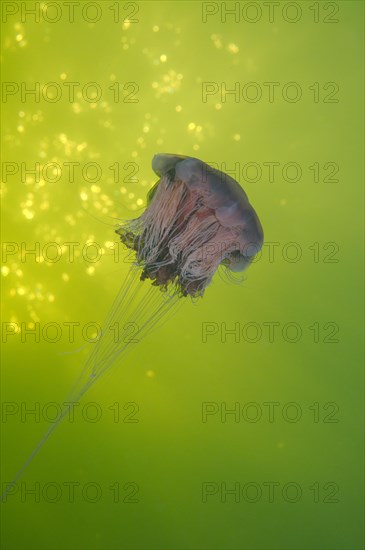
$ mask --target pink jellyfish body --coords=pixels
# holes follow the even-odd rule
[[[181,302],[181,296],[201,297],[219,266],[223,265],[231,271],[241,271],[248,267],[263,244],[263,231],[255,211],[249,203],[246,193],[234,179],[195,158],[169,154],[158,154],[153,157],[152,167],[160,179],[149,192],[147,208],[139,218],[123,222],[116,231],[124,245],[135,252],[135,259],[117,295],[105,321],[102,335],[93,346],[92,350],[73,389],[65,401],[67,404],[19,469],[12,481],[3,483],[2,501],[15,490],[16,482],[55,429],[93,384],[152,329],[165,315]],[[123,329],[133,332],[133,339],[124,338]],[[152,285],[147,284],[146,279],[152,280]]]
[[[221,263],[234,271],[243,271],[263,245],[263,231],[259,220],[244,191],[236,181],[224,173],[212,168],[198,159],[168,154],[154,155],[152,167],[160,178],[148,195],[149,203],[146,210],[139,218],[126,222],[117,231],[126,246],[136,251],[136,262],[143,267],[142,279],[150,278],[156,286],[166,287],[170,283],[176,285],[182,295],[201,296]]]

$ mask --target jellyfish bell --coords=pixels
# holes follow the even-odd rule
[[[159,154],[154,156],[152,166],[159,179],[148,194],[146,209],[139,218],[125,221],[118,226],[116,232],[126,247],[134,252],[135,259],[124,280],[108,315],[103,324],[104,328],[87,359],[79,377],[70,393],[58,418],[50,427],[19,469],[12,482],[7,483],[0,499],[5,500],[8,493],[56,428],[90,387],[145,336],[183,302],[182,297],[201,297],[220,264],[232,271],[242,271],[248,267],[263,244],[263,231],[259,220],[244,191],[234,179],[197,159],[179,155]],[[123,328],[132,332],[132,338],[125,335]],[[146,286],[145,279],[153,282]]]
[[[243,189],[233,178],[195,158],[168,154],[159,154],[154,156],[151,167],[160,178],[149,194],[147,208],[139,218],[125,222],[116,231],[125,245],[136,252],[136,261],[142,268],[142,279],[150,278],[155,285],[165,289],[171,284],[184,296],[202,296],[217,269],[221,264],[233,271],[241,271],[247,268],[263,245],[263,230],[257,215]]]

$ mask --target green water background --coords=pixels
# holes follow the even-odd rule
[[[98,423],[77,416],[74,423],[64,422],[21,478],[17,492],[1,507],[3,549],[263,549],[359,549],[363,547],[363,376],[362,371],[363,177],[363,84],[363,6],[361,2],[299,3],[303,15],[295,24],[284,20],[281,3],[272,23],[264,7],[260,21],[222,19],[220,11],[203,22],[201,2],[138,2],[133,22],[122,23],[135,6],[119,3],[119,22],[114,22],[116,3],[100,2],[103,17],[93,24],[84,20],[76,8],[74,23],[68,22],[64,4],[60,21],[53,23],[15,14],[3,23],[3,81],[32,86],[56,81],[63,95],[55,102],[14,93],[3,106],[3,161],[17,163],[20,171],[3,182],[2,240],[20,247],[23,241],[29,249],[49,243],[79,242],[73,263],[65,250],[57,263],[14,252],[5,259],[2,272],[3,323],[60,323],[63,337],[55,344],[18,333],[3,339],[2,400],[15,408],[63,402],[89,353],[80,328],[91,322],[102,323],[128,269],[128,263],[116,260],[112,252],[115,218],[130,218],[142,213],[147,192],[156,180],[150,164],[157,151],[188,155],[232,169],[238,164],[237,177],[258,213],[274,256],[265,245],[262,257],[247,272],[243,284],[234,284],[217,275],[201,301],[185,304],[171,319],[137,345],[134,351],[86,395],[82,403],[96,403],[103,415]],[[10,480],[46,429],[48,422],[18,413],[2,417],[2,480]],[[103,169],[99,181],[89,182],[77,168],[72,182],[65,167],[60,180],[51,182],[52,170],[38,181],[30,174],[22,180],[20,162],[31,168],[36,164],[97,162]],[[241,90],[250,81],[264,94],[257,102],[219,95],[223,82],[229,90],[238,82]],[[92,103],[77,95],[87,82],[97,82],[103,98]],[[98,242],[106,254],[95,264],[81,254],[87,242]],[[303,93],[297,103],[282,99],[283,85],[296,81]],[[291,481],[303,492],[296,503],[282,497],[283,486]],[[63,490],[57,503],[41,494],[48,482]],[[103,493],[94,504],[81,491],[94,482]],[[40,483],[40,503],[30,494],[22,502],[20,482],[27,490]],[[282,173],[286,163],[297,163],[303,172],[299,180],[292,182],[294,172]],[[202,101],[203,82],[215,83],[219,91]],[[221,483],[231,490],[237,482],[246,496],[223,495]],[[210,482],[218,492],[203,502],[202,483]],[[202,403],[210,402],[217,412],[202,422]],[[130,402],[139,405],[135,423],[122,421],[131,410]],[[74,343],[68,342],[66,322],[77,322]],[[80,82],[70,103],[64,82]],[[337,84],[336,102],[328,102],[329,81]],[[240,417],[220,415],[224,407],[240,409]],[[278,82],[272,103],[265,82]],[[271,182],[266,163],[280,163]],[[268,482],[278,483],[272,503],[268,497]],[[71,503],[65,483],[78,483]],[[273,342],[269,339],[267,323],[277,323]],[[273,422],[269,418],[267,402],[276,402]],[[137,502],[124,502],[138,485]],[[202,340],[205,325],[218,332]],[[224,329],[239,328],[238,336],[228,334],[224,342]],[[121,99],[114,102],[115,82],[120,89]],[[119,182],[110,167],[119,162]],[[122,416],[115,423],[115,402]],[[301,333],[296,343],[292,340],[299,325]],[[263,173],[254,182],[256,165]],[[320,166],[316,182],[314,164]]]

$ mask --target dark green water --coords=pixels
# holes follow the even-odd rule
[[[143,212],[146,194],[156,180],[150,161],[157,151],[195,156],[232,174],[243,186],[263,223],[266,241],[261,255],[238,285],[217,274],[201,300],[184,306],[144,340],[82,399],[73,416],[61,424],[1,506],[3,548],[9,550],[121,550],[353,550],[363,548],[363,286],[363,183],[363,53],[363,6],[361,2],[282,2],[277,6],[263,2],[226,2],[227,9],[240,8],[234,15],[225,14],[221,2],[104,2],[77,2],[73,17],[66,2],[3,2],[3,218],[2,227],[3,251],[2,482],[9,481],[54,419],[94,344],[87,344],[102,323],[128,271],[129,263],[116,253],[115,218],[132,218]]]

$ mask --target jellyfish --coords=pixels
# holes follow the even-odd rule
[[[263,231],[258,217],[242,187],[231,177],[196,158],[171,154],[156,154],[152,161],[152,167],[159,179],[148,193],[146,209],[138,218],[124,221],[117,226],[116,233],[125,247],[133,254],[133,262],[104,323],[102,334],[94,346],[57,420],[51,425],[10,483],[6,483],[2,499],[7,495],[54,430],[69,413],[72,405],[77,403],[93,384],[133,348],[132,343],[140,340],[177,308],[184,298],[200,299],[220,265],[233,272],[243,271],[250,265],[263,244]],[[127,324],[133,329],[133,339],[120,339],[118,328]]]

